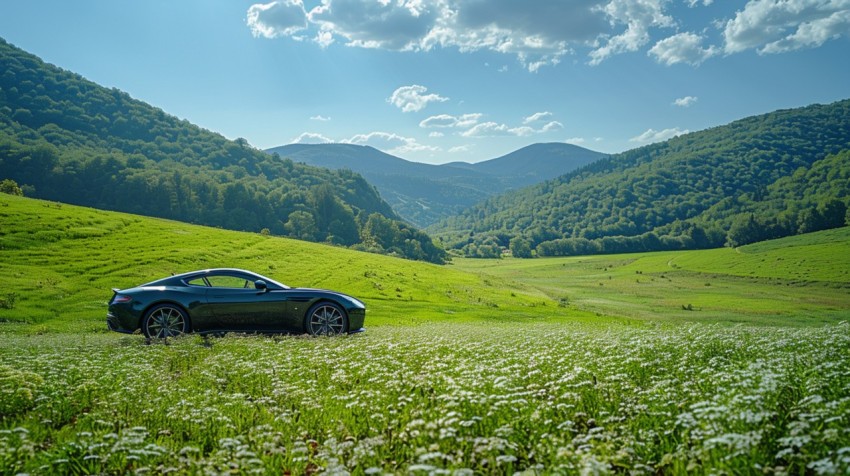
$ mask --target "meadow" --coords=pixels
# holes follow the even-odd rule
[[[462,260],[439,266],[250,233],[241,233],[0,195],[0,474],[316,474],[844,474],[850,470],[850,330],[847,325],[850,236],[845,229],[731,250],[527,260]],[[175,272],[218,266],[246,267],[292,285],[327,287],[361,297],[368,305],[366,333],[339,338],[234,335],[206,340],[192,335],[146,345],[144,338],[106,332],[104,317],[110,287],[127,287]]]

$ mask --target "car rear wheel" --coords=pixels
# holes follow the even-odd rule
[[[314,305],[307,314],[306,328],[307,332],[312,335],[338,335],[346,332],[348,326],[347,317],[343,309],[334,303],[324,302]]]
[[[189,326],[189,321],[187,316],[184,311],[175,305],[167,304],[162,304],[151,308],[145,316],[142,323],[142,330],[146,337],[151,338],[159,338],[174,337],[188,332]]]

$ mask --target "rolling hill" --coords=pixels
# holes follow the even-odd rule
[[[115,89],[106,88],[50,64],[0,39],[0,179],[15,180],[28,196],[239,230],[259,231],[400,255],[415,259],[441,262],[445,254],[423,233],[402,222],[368,182],[352,171],[335,171],[276,159],[250,146],[245,139],[230,140],[175,117]]]
[[[533,184],[565,174],[606,156],[600,153],[565,143],[532,144],[501,157],[473,164],[463,162],[435,165],[407,161],[369,147],[350,144],[292,144],[268,149],[267,152],[302,163],[334,169],[349,169],[363,176],[378,189],[382,196],[399,216],[418,226],[426,227],[496,194]]]
[[[521,190],[508,192],[476,205],[427,229],[449,246],[469,256],[497,256],[502,248],[511,246],[516,256],[530,256],[532,250],[547,256],[717,247],[727,243],[735,245],[844,225],[850,196],[850,99],[827,105],[814,105],[751,117],[723,126],[689,134],[601,159],[569,174]]]

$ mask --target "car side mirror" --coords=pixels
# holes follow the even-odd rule
[[[266,282],[262,280],[258,280],[254,281],[255,289],[262,291],[268,291],[268,287]]]

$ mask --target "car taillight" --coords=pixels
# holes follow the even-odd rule
[[[122,295],[118,294],[116,295],[115,295],[112,301],[114,303],[124,303],[132,301],[132,297],[127,295]]]

